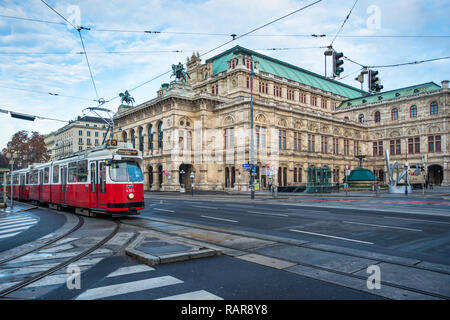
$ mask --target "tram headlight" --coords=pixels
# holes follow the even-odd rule
[[[128,196],[129,200],[133,200],[134,198],[134,194],[133,193],[129,193]]]

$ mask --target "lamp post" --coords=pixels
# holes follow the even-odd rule
[[[13,207],[13,166],[16,158],[17,160],[18,156],[18,153],[16,152],[12,153],[8,153],[7,152],[6,157],[9,161],[11,166],[10,177],[10,194],[11,196],[10,201],[11,205],[10,203],[11,210]]]
[[[192,180],[191,185],[191,192],[193,198],[194,195],[194,181],[195,175],[194,177],[194,172],[191,172],[190,176],[191,182]]]
[[[183,169],[180,171],[181,179],[180,188],[180,192],[185,192],[185,188],[184,185],[185,187],[184,180],[184,174],[186,173]]]
[[[250,63],[251,70],[250,73],[250,89],[251,93],[250,108],[250,124],[251,128],[250,147],[250,163],[252,169],[255,163],[254,154],[254,134],[253,129],[254,131],[253,110],[253,82],[254,70],[253,65],[254,61],[252,57]],[[251,190],[251,199],[255,199],[254,180],[254,176],[252,171],[250,176]]]

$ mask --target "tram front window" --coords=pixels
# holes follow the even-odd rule
[[[143,176],[141,170],[136,162],[128,161],[113,161],[110,168],[110,176],[113,181],[120,182],[139,182],[143,181]]]

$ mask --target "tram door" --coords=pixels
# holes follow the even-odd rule
[[[20,175],[20,180],[19,195],[19,199],[21,200],[25,200],[25,175]]]
[[[62,204],[66,204],[67,183],[67,166],[63,166],[62,168],[61,166],[61,195],[60,199]]]
[[[38,199],[41,201],[43,201],[43,193],[44,195],[43,188],[43,181],[44,183],[43,174],[43,170],[39,170],[39,195]]]
[[[98,185],[97,168],[98,162],[96,161],[92,161],[94,162],[90,162],[90,197],[89,195],[90,202],[90,208],[98,208]]]
[[[90,163],[91,178],[90,179],[90,200],[91,208],[102,208],[106,209],[106,205],[107,201],[106,196],[106,166],[105,161],[94,161]]]

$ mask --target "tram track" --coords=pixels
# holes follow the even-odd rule
[[[221,228],[207,227],[205,225],[197,226],[193,224],[170,220],[149,218],[140,217],[147,220],[151,220],[195,228],[202,230],[222,233],[254,238],[259,240],[272,241],[277,242],[273,245],[280,244],[287,244],[319,251],[343,255],[351,257],[376,260],[377,264],[382,263],[388,263],[392,265],[400,266],[420,270],[438,273],[444,275],[450,275],[450,273],[443,270],[432,269],[400,262],[379,258],[370,258],[366,255],[351,253],[347,253],[342,251],[322,248],[315,248],[304,246],[305,242],[297,243],[296,239],[285,238],[274,236],[267,236],[246,232],[239,232],[235,230],[225,231]],[[367,281],[367,277],[350,273],[311,264],[304,262],[294,261],[287,259],[282,259],[317,271],[332,273],[355,279]],[[405,286],[390,282],[381,280],[381,284],[391,287],[407,291],[440,299],[449,300],[450,297],[435,293]],[[216,246],[234,250],[237,249],[222,243],[218,244],[212,241],[208,241],[203,238],[199,239],[159,229],[146,226],[141,226],[144,228],[154,230],[160,233],[187,239],[192,240],[201,241]],[[254,251],[238,249],[248,254],[260,254]],[[266,256],[281,259],[280,257],[265,254]],[[122,223],[126,224],[135,225],[131,223],[122,220]],[[333,283],[334,282],[320,279],[321,281]],[[376,292],[370,292],[376,295]]]
[[[57,265],[39,273],[31,276],[1,291],[0,292],[0,298],[4,298],[9,295],[33,283],[38,281],[87,256],[104,245],[118,233],[121,225],[121,221],[114,221],[115,226],[111,232],[109,233],[101,240],[94,245],[67,260],[57,264]],[[0,265],[13,261],[24,256],[38,252],[44,248],[51,245],[78,230],[84,225],[84,218],[79,217],[79,223],[68,232],[52,240],[51,243],[47,243],[26,253],[10,258],[3,260]]]

